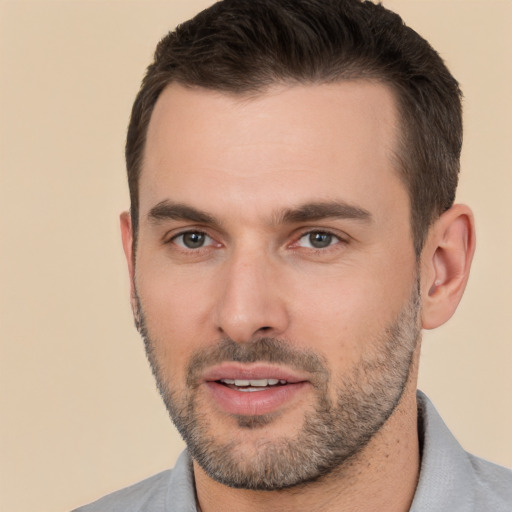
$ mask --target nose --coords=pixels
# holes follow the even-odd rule
[[[248,342],[258,337],[283,335],[287,328],[289,320],[282,285],[282,273],[279,265],[270,257],[260,253],[238,254],[225,263],[220,276],[220,294],[216,307],[216,318],[218,330],[222,336],[226,336],[239,343]]]

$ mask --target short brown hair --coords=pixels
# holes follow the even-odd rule
[[[134,235],[138,226],[138,184],[144,156],[146,134],[153,109],[159,96],[166,86],[174,82],[187,86],[195,86],[236,94],[262,93],[270,86],[277,83],[300,84],[330,83],[349,79],[371,79],[387,85],[395,92],[401,121],[400,147],[397,152],[400,175],[408,189],[411,203],[411,222],[416,254],[420,255],[430,223],[452,206],[457,185],[462,137],[461,93],[458,85],[440,57],[424,39],[404,24],[398,15],[373,2],[357,0],[223,0],[213,5],[165,36],[157,46],[153,63],[149,66],[133,106],[126,144],[126,158]]]

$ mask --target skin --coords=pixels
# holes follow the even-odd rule
[[[378,341],[407,305],[419,277],[421,304],[418,321],[425,328],[435,328],[452,316],[465,288],[474,247],[474,227],[470,209],[459,204],[443,214],[431,227],[419,264],[415,256],[411,234],[409,198],[396,170],[394,155],[399,127],[393,94],[383,84],[356,81],[314,86],[279,86],[256,97],[244,98],[171,84],[162,94],[155,107],[149,127],[140,187],[140,215],[136,257],[132,252],[133,235],[128,212],[121,215],[121,226],[132,286],[132,304],[138,314],[137,291],[165,384],[179,397],[187,394],[186,367],[195,353],[215,345],[224,336],[242,344],[267,336],[288,340],[297,350],[314,352],[327,363],[330,374],[326,395],[334,403],[337,383],[354,372],[363,360],[382,351]],[[408,511],[414,494],[420,463],[416,418],[416,389],[419,348],[417,344],[403,396],[389,419],[361,451],[340,469],[310,484],[286,490],[267,492],[230,488],[210,478],[196,462],[194,470],[198,500],[202,511],[326,510]],[[216,442],[236,441],[240,457],[250,460],[261,440],[296,436],[315,403],[314,385],[308,384],[278,408],[276,418],[260,429],[245,429],[213,399],[205,385],[196,391]],[[334,202],[365,213],[361,216],[323,216],[313,219],[283,218],[283,213],[306,204]],[[207,214],[210,219],[155,217],[155,205],[183,204]],[[207,244],[196,251],[186,247],[180,234],[196,230],[208,234]],[[307,234],[312,231],[333,233],[332,244],[322,249],[312,248]]]

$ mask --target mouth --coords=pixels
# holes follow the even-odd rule
[[[265,378],[263,379],[253,379],[249,380],[243,379],[220,379],[218,382],[234,390],[242,392],[259,392],[271,388],[288,385],[288,382],[283,379]]]
[[[209,392],[214,404],[221,410],[230,414],[251,416],[271,413],[291,405],[306,391],[310,384],[307,378],[293,371],[281,368],[264,365],[243,365],[230,363],[218,366],[209,370],[204,376],[202,380]]]

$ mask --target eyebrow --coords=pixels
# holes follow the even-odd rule
[[[315,221],[328,218],[339,219],[349,219],[368,222],[372,221],[372,216],[370,212],[366,210],[341,201],[328,201],[326,202],[313,202],[304,204],[294,208],[287,208],[277,213],[274,217],[272,223],[276,225],[283,224],[290,224]],[[174,203],[168,200],[163,200],[149,210],[148,219],[154,223],[167,220],[177,220],[194,222],[200,224],[221,225],[221,222],[211,215],[194,207],[189,206],[181,203]]]
[[[330,218],[337,219],[349,219],[368,222],[372,221],[372,216],[370,212],[362,208],[357,207],[341,201],[329,201],[327,202],[317,202],[307,203],[296,208],[285,209],[277,218],[277,223],[295,223],[313,221]]]
[[[165,220],[181,220],[194,222],[204,224],[218,224],[213,216],[195,208],[181,203],[173,203],[167,200],[165,200],[160,202],[149,211],[148,216],[149,220],[155,223]]]

